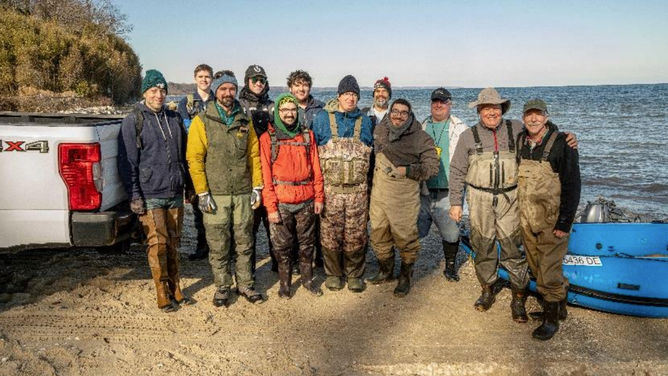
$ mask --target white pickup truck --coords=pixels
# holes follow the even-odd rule
[[[33,248],[88,247],[127,247],[131,236],[137,227],[136,217],[129,209],[127,197],[119,177],[117,166],[117,137],[120,130],[122,115],[83,115],[39,114],[0,112],[0,252],[14,251]]]

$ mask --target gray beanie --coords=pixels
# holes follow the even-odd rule
[[[346,75],[340,82],[338,86],[337,94],[340,95],[347,92],[354,92],[359,98],[360,94],[360,88],[357,81],[354,76],[350,75]]]
[[[227,83],[232,83],[238,90],[238,83],[236,78],[232,72],[230,71],[226,71],[223,75],[217,78],[216,78],[212,81],[211,88],[214,94],[214,96],[217,91],[217,90],[222,84]]]

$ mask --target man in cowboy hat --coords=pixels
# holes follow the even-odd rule
[[[449,180],[450,202],[450,217],[457,222],[461,221],[464,186],[468,186],[467,201],[469,206],[470,238],[473,249],[476,253],[475,262],[477,277],[482,286],[482,293],[473,306],[479,311],[487,311],[495,301],[494,285],[498,278],[497,271],[499,262],[508,272],[512,291],[511,313],[514,321],[524,323],[528,320],[525,309],[526,289],[529,280],[527,262],[518,249],[521,239],[519,224],[519,212],[517,196],[517,178],[516,136],[523,130],[523,125],[520,121],[504,119],[503,115],[510,109],[510,100],[502,98],[494,88],[486,88],[480,92],[477,101],[469,103],[469,108],[476,108],[480,121],[461,135],[451,162]],[[575,137],[569,137],[571,147],[576,146]],[[496,246],[496,240],[501,245],[501,253],[499,257]]]
[[[496,300],[493,287],[498,278],[497,269],[499,263],[508,271],[513,297],[511,305],[512,317],[516,322],[526,322],[528,318],[525,311],[526,289],[529,279],[527,262],[518,249],[521,240],[519,228],[519,215],[517,197],[517,167],[515,151],[515,138],[523,130],[523,124],[518,121],[504,119],[503,115],[510,109],[510,100],[502,98],[494,88],[486,88],[480,92],[477,101],[469,103],[469,108],[476,108],[480,119],[476,125],[462,133],[451,162],[449,180],[450,202],[450,217],[457,222],[461,221],[463,194],[465,184],[469,187],[467,194],[470,216],[470,239],[475,254],[475,264],[477,277],[482,286],[482,293],[473,306],[479,311],[487,311]],[[494,242],[499,241],[501,247],[500,259]]]

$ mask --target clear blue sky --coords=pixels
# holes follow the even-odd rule
[[[144,70],[154,68],[163,72],[169,82],[191,82],[193,68],[204,61],[216,70],[232,69],[240,78],[249,64],[260,64],[266,69],[271,85],[283,86],[288,73],[296,69],[306,69],[314,78],[314,86],[335,86],[345,74],[354,74],[362,86],[371,86],[376,79],[387,75],[394,86],[459,86],[468,87],[620,84],[668,82],[668,0],[635,1],[626,0],[558,1],[428,1],[424,0],[343,1],[295,0],[273,1],[252,0],[228,1],[116,0],[116,4],[135,28],[129,35],[129,42],[138,54]]]

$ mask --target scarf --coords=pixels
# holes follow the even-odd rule
[[[398,127],[394,126],[391,121],[388,121],[389,129],[389,142],[393,142],[399,139],[408,129],[412,124],[414,120],[414,116],[412,112],[410,112],[408,118],[403,124]]]
[[[274,122],[277,129],[291,138],[293,138],[298,134],[300,129],[299,125],[300,119],[299,108],[297,99],[291,94],[287,93],[283,93],[276,98],[274,109]],[[295,121],[292,125],[288,126],[283,123],[280,118],[279,111],[280,106],[289,102],[294,103],[297,107],[298,110]]]

